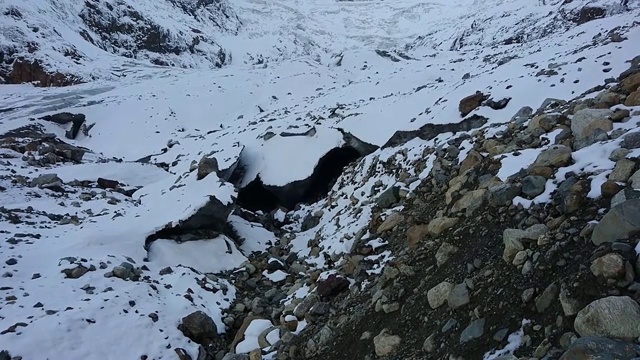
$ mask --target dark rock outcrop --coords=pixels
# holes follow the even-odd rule
[[[487,123],[488,119],[484,117],[476,115],[472,115],[458,123],[438,124],[427,124],[414,131],[396,131],[394,134],[382,147],[383,148],[393,147],[401,145],[417,137],[424,140],[430,140],[442,133],[450,132],[454,133],[468,131],[482,126]]]

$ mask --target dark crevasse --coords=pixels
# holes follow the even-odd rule
[[[355,148],[348,146],[332,149],[319,160],[312,174],[309,178],[301,180],[282,186],[274,186],[264,185],[259,176],[239,191],[237,202],[240,206],[248,210],[269,212],[281,206],[292,210],[298,203],[313,203],[325,197],[346,166],[362,156]]]

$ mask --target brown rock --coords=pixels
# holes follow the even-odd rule
[[[615,279],[622,279],[625,275],[625,263],[623,258],[619,254],[613,253],[609,253],[593,261],[590,268],[591,272],[597,277],[601,277]]]
[[[608,198],[613,197],[620,189],[619,185],[616,182],[612,181],[605,181],[601,186],[601,192],[603,197]]]
[[[389,215],[377,229],[377,233],[381,233],[392,229],[397,225],[404,220],[403,216],[397,213],[392,213],[394,214]]]
[[[617,160],[615,167],[607,179],[611,181],[623,182],[627,182],[633,173],[636,165],[634,161],[629,159],[624,158],[618,161]]]
[[[71,75],[68,75],[57,72],[50,73],[45,70],[38,60],[30,61],[23,58],[19,58],[14,60],[12,69],[6,80],[8,84],[34,83],[34,85],[41,87],[59,87],[72,85],[80,83],[79,79]]]
[[[624,105],[625,104],[627,106],[640,106],[640,88],[629,95],[625,101]]]
[[[350,283],[346,278],[339,276],[335,274],[331,274],[324,280],[320,280],[317,285],[316,290],[319,296],[328,297],[334,296],[345,290],[349,287]]]
[[[630,111],[627,109],[617,109],[611,117],[611,120],[615,122],[619,122],[630,116]]]
[[[539,154],[534,163],[533,166],[541,166],[560,167],[568,165],[572,158],[572,151],[569,147],[562,145],[553,145]]]
[[[464,194],[452,207],[450,212],[459,212],[465,210],[467,216],[471,215],[476,210],[481,207],[485,200],[487,191],[486,189],[480,189],[478,190],[470,191]]]
[[[102,178],[98,178],[97,181],[98,186],[103,189],[115,189],[119,186],[119,182],[115,180],[111,180]]]
[[[454,226],[459,222],[459,218],[451,217],[440,217],[430,221],[427,227],[427,230],[430,234],[437,235],[441,234],[444,231]]]
[[[633,74],[624,79],[621,84],[621,90],[626,94],[630,94],[637,90],[640,86],[640,72]]]
[[[186,337],[199,344],[206,344],[218,338],[217,328],[212,318],[202,311],[196,311],[182,318],[181,324],[177,327]]]
[[[406,233],[407,242],[410,247],[412,247],[419,243],[425,236],[429,233],[427,225],[414,225],[409,228]]]
[[[461,174],[481,163],[481,162],[483,158],[481,154],[476,151],[472,150],[473,151],[470,151],[466,158],[462,161],[459,172]]]
[[[462,117],[467,115],[480,106],[483,101],[487,99],[488,96],[484,95],[482,92],[478,91],[474,94],[466,97],[461,100],[459,104],[459,110]]]
[[[553,178],[554,171],[552,168],[545,166],[533,166],[533,167],[529,169],[529,174],[532,175],[541,176],[549,180],[552,176]]]

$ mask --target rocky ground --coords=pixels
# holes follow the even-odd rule
[[[9,83],[35,82],[42,87],[76,85],[53,90],[8,84],[0,104],[0,360],[64,358],[218,360],[305,359],[640,359],[640,61],[637,51],[639,6],[628,2],[546,0],[538,7],[509,9],[483,9],[453,35],[443,30],[464,20],[465,12],[444,19],[436,32],[417,37],[399,30],[403,38],[416,39],[402,50],[360,49],[375,37],[377,20],[387,29],[402,27],[389,20],[387,4],[350,8],[345,24],[373,9],[384,17],[360,26],[368,30],[352,52],[324,49],[340,38],[347,50],[355,36],[341,34],[337,15],[344,9],[319,2],[301,10],[276,1],[264,10],[260,1],[241,2],[239,15],[225,2],[179,0],[130,2],[95,0],[38,10],[15,0],[7,4],[3,26],[31,37],[13,36],[10,49],[0,46],[0,80]],[[45,25],[53,12],[58,17],[72,11],[77,18],[66,26],[110,57],[74,45],[67,33]],[[420,14],[447,10],[435,2],[393,8],[393,19],[418,19]],[[275,38],[282,47],[273,47],[258,18],[281,16]],[[246,67],[232,67],[227,44],[236,41]],[[326,22],[307,29],[300,24],[316,18],[304,13],[331,15]],[[123,86],[96,81],[129,76],[133,80]],[[98,62],[117,58],[123,67],[100,68]],[[244,25],[254,31],[229,40]],[[216,71],[175,69],[202,66]],[[289,55],[297,60],[274,62]]]
[[[453,137],[446,143],[424,149],[423,156],[408,166],[421,166],[429,155],[435,156],[433,170],[408,197],[403,188],[414,180],[408,179],[378,197],[369,232],[379,240],[373,245],[369,238],[356,241],[351,252],[334,264],[334,274],[319,280],[317,273],[305,274],[305,267],[281,245],[269,249],[271,254],[252,259],[234,280],[242,295],[226,319],[237,329],[236,339],[240,339],[249,319],[266,318],[277,324],[263,331],[263,347],[277,350],[277,359],[426,359],[560,359],[631,359],[640,356],[639,333],[640,317],[637,248],[640,225],[640,174],[637,157],[640,137],[638,131],[640,70],[637,57],[615,86],[592,90],[587,99],[549,99],[536,111],[525,107],[498,131],[483,129]],[[601,147],[614,168],[606,179],[594,180],[601,171],[574,167],[587,148],[592,154]],[[528,149],[541,149],[530,164],[522,160],[522,170],[500,180],[501,154],[513,154],[515,159]],[[292,273],[277,289],[261,274],[280,270]],[[283,297],[305,286],[311,295],[280,306]],[[371,271],[373,258],[383,259],[388,250],[394,255],[381,271]],[[405,165],[388,161],[384,168],[402,179]],[[458,163],[461,142],[473,144],[464,160]],[[266,333],[280,331],[280,339],[274,344],[266,343]],[[226,359],[260,358],[257,352],[250,355],[228,355]],[[550,195],[548,202],[529,202],[546,191]],[[298,337],[293,334],[300,324],[306,327]]]

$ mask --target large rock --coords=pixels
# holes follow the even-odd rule
[[[459,173],[461,174],[481,163],[483,159],[482,155],[476,151],[472,150],[462,162],[460,165]]]
[[[631,132],[633,133],[629,133],[625,134],[622,138],[622,142],[620,144],[621,147],[627,149],[635,149],[640,148],[640,132]]]
[[[397,186],[392,186],[381,194],[376,201],[377,205],[381,208],[384,209],[388,208],[397,203],[400,199],[400,188]]]
[[[434,219],[430,221],[427,227],[428,232],[433,235],[439,235],[446,230],[454,226],[459,222],[459,218],[451,217],[440,217]]]
[[[518,252],[524,250],[524,247],[522,243],[523,240],[537,241],[540,236],[547,234],[548,230],[547,226],[543,224],[535,224],[524,230],[518,229],[505,229],[503,232],[503,242],[505,246],[503,254],[503,259],[508,263],[512,263],[515,257]]]
[[[637,170],[629,179],[630,184],[631,182],[631,187],[636,190],[640,190],[640,170]]]
[[[594,336],[611,337],[625,339],[635,339],[640,337],[640,305],[628,296],[611,296],[594,301],[588,305],[577,314],[574,324],[575,329],[581,337]]]
[[[635,169],[636,165],[634,161],[627,158],[617,161],[615,166],[608,178],[609,180],[619,182],[627,182]]]
[[[399,336],[388,334],[385,328],[381,333],[374,337],[373,342],[376,355],[381,357],[386,356],[390,354],[399,346],[401,342],[401,338]]]
[[[218,162],[216,158],[212,157],[203,156],[199,162],[197,168],[197,179],[200,180],[204,178],[211,173],[218,173],[219,169]]]
[[[624,104],[627,106],[640,106],[640,89],[639,89],[630,94],[626,99]]]
[[[384,232],[392,229],[397,225],[404,220],[404,217],[400,214],[396,213],[392,213],[394,214],[389,215],[377,229],[377,233],[382,233]]]
[[[534,117],[528,124],[527,129],[531,132],[538,130],[536,129],[541,129],[546,132],[550,132],[557,123],[559,119],[560,119],[561,115],[555,114],[543,114]]]
[[[495,206],[500,206],[511,203],[513,199],[521,193],[521,185],[517,184],[505,183],[489,187],[488,192],[488,200],[490,205]]]
[[[469,304],[470,300],[469,292],[465,283],[457,284],[449,293],[447,300],[448,306],[452,309],[457,309],[463,306]]]
[[[463,344],[474,339],[481,337],[484,333],[485,319],[484,318],[472,321],[462,332],[460,336],[460,343]]]
[[[437,251],[435,255],[436,261],[437,266],[439,267],[445,264],[451,257],[451,256],[459,251],[459,248],[447,242],[443,242]]]
[[[436,309],[442,305],[446,302],[450,293],[453,289],[454,285],[446,281],[439,284],[427,291],[427,298],[429,305],[432,309]]]
[[[624,79],[621,83],[621,90],[626,94],[630,94],[639,89],[640,89],[640,72],[636,72],[638,73],[632,74]]]
[[[49,185],[53,183],[60,183],[63,181],[54,173],[50,173],[46,174],[42,174],[35,178],[30,181],[30,185],[35,187],[36,186],[42,187],[43,186]]]
[[[636,359],[638,354],[640,354],[640,346],[638,344],[617,339],[612,339],[601,337],[583,337],[572,343],[564,354],[560,358],[560,360],[629,360]]]
[[[318,295],[325,297],[329,297],[334,296],[345,290],[349,287],[350,283],[346,278],[339,276],[335,274],[331,274],[324,280],[319,281],[316,288]]]
[[[520,108],[517,113],[513,115],[513,116],[510,120],[511,122],[516,121],[520,121],[525,120],[530,116],[533,114],[533,110],[530,106],[527,106]]]
[[[532,198],[533,198],[541,194],[545,191],[546,183],[546,178],[536,175],[530,175],[523,178],[522,183],[522,193]]]
[[[629,200],[634,199],[640,199],[640,191],[628,187],[621,190],[614,195],[611,199],[610,207],[614,207]]]
[[[196,311],[182,318],[181,324],[178,325],[178,329],[187,337],[198,344],[205,344],[211,342],[218,338],[217,328],[212,318],[202,311]]]
[[[562,145],[554,145],[541,152],[536,159],[532,167],[540,166],[547,167],[560,167],[565,166],[569,164],[572,158],[572,151],[569,147]]]
[[[595,227],[591,238],[592,242],[597,245],[608,242],[614,242],[620,239],[627,238],[632,234],[640,230],[640,199],[631,199],[613,207],[602,219]]]
[[[451,211],[454,212],[466,211],[466,215],[469,216],[478,209],[482,206],[486,198],[485,196],[487,191],[486,189],[478,189],[466,193],[452,206]]]
[[[414,246],[420,242],[429,232],[427,225],[413,225],[407,230],[406,234],[407,242],[409,246]]]
[[[479,91],[474,94],[466,97],[461,100],[459,104],[459,110],[463,118],[481,105],[483,101],[487,99],[486,95]]]
[[[590,145],[589,141],[585,142],[583,140],[590,138],[598,129],[607,132],[613,130],[613,122],[609,119],[613,115],[613,111],[606,109],[584,109],[578,111],[571,120],[571,130],[576,138],[576,142],[581,142],[582,147]]]
[[[610,253],[605,255],[594,260],[591,265],[590,269],[594,276],[599,277],[609,278],[616,279],[622,279],[625,275],[625,262],[622,256],[616,253]]]
[[[540,314],[546,311],[548,307],[552,304],[558,296],[560,288],[556,283],[553,283],[548,286],[545,289],[537,298],[536,296],[535,303],[536,309]]]

